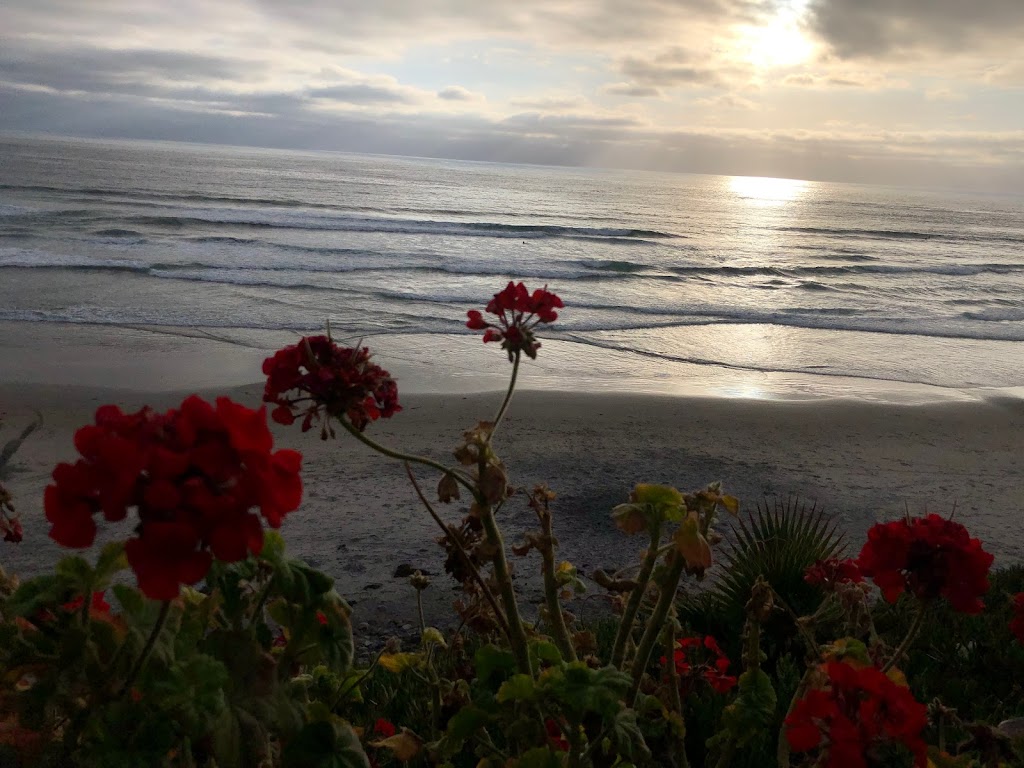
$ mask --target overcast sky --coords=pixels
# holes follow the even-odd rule
[[[2,0],[0,7],[0,130],[393,153],[470,159],[605,166],[888,183],[963,185],[984,190],[1024,190],[1024,0],[173,0]]]

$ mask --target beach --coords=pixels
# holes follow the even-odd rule
[[[555,527],[563,556],[585,573],[634,561],[645,542],[624,537],[611,523],[608,512],[639,482],[668,483],[688,491],[720,479],[748,511],[765,497],[797,495],[823,509],[847,535],[851,552],[859,548],[868,525],[909,512],[953,514],[1004,564],[1021,561],[1020,511],[1023,507],[1021,436],[1024,432],[1024,400],[1009,398],[928,400],[926,390],[913,404],[835,397],[778,400],[749,397],[699,397],[623,391],[572,391],[571,379],[532,378],[526,360],[523,391],[518,391],[495,442],[514,486],[527,488],[544,481],[556,492]],[[15,456],[3,480],[13,495],[25,527],[24,543],[4,546],[2,566],[25,576],[43,573],[65,552],[49,541],[41,496],[56,462],[74,460],[73,434],[102,405],[173,407],[194,390],[207,397],[226,395],[255,408],[262,394],[258,363],[272,348],[267,338],[246,347],[213,340],[127,329],[46,326],[0,323],[0,359],[5,361],[0,389],[0,411],[6,414],[1,444],[40,412],[45,422]],[[303,452],[304,502],[281,527],[291,553],[337,578],[337,590],[354,605],[354,623],[366,634],[386,634],[414,621],[415,599],[406,579],[393,576],[404,563],[434,575],[425,600],[430,623],[446,624],[455,593],[443,570],[443,551],[433,542],[440,532],[417,501],[401,465],[375,453],[342,432],[335,441],[274,425],[276,444]],[[502,398],[497,386],[509,369],[501,350],[472,346],[460,366],[486,352],[479,392],[468,375],[447,382],[441,370],[428,375],[382,357],[377,361],[397,371],[403,411],[392,419],[371,424],[367,434],[385,444],[447,463],[463,431],[492,416]],[[522,497],[512,497],[501,514],[510,544],[536,522]],[[536,556],[514,562],[526,603],[537,604]],[[450,522],[461,518],[458,504],[437,507]],[[417,473],[429,494],[439,477],[428,471]],[[103,536],[129,536],[128,526],[106,526]],[[554,351],[545,364],[558,367]]]

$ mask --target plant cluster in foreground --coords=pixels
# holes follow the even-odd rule
[[[985,606],[992,558],[961,524],[932,515],[877,524],[857,557],[844,559],[819,517],[797,510],[738,521],[739,536],[721,558],[720,515],[739,516],[739,502],[716,483],[687,493],[665,485],[638,483],[610,517],[625,536],[640,537],[638,562],[615,573],[591,574],[613,619],[599,627],[585,626],[570,612],[571,600],[588,587],[583,574],[558,555],[553,492],[541,484],[528,493],[513,483],[495,441],[511,402],[521,358],[538,355],[537,329],[556,320],[563,303],[555,293],[510,282],[482,311],[469,310],[467,326],[503,347],[512,365],[509,388],[493,417],[466,428],[449,464],[382,445],[366,433],[373,422],[400,413],[397,385],[363,347],[341,347],[328,336],[307,337],[266,359],[264,399],[275,422],[334,437],[338,426],[371,449],[404,463],[415,495],[439,529],[446,571],[456,583],[458,630],[446,633],[427,624],[420,598],[432,581],[418,572],[410,580],[420,614],[420,641],[406,650],[393,640],[367,665],[354,663],[350,612],[330,577],[287,555],[277,528],[302,502],[301,455],[274,448],[265,413],[219,397],[213,405],[193,395],[165,414],[104,406],[74,437],[79,460],[57,466],[44,497],[51,538],[68,548],[90,548],[100,526],[130,520],[124,539],[105,545],[93,561],[73,555],[51,573],[25,582],[0,571],[0,765],[380,767],[394,763],[487,768],[631,768],[635,766],[991,766],[1020,764],[1024,754],[1003,729],[972,720],[942,699],[915,696],[936,678],[921,671],[916,645],[939,646],[938,627],[985,620],[997,635],[987,657],[1024,672],[1024,596],[996,596],[998,618]],[[512,576],[516,563],[538,571],[544,592],[538,606],[525,603]],[[536,523],[518,543],[507,543],[501,520],[522,503]],[[0,510],[6,540],[21,540],[10,496],[0,487]],[[685,589],[718,568],[718,585],[694,598]],[[437,492],[428,494],[417,472],[430,472]],[[955,639],[969,656],[976,638]],[[1024,715],[1023,695],[1006,715]],[[437,507],[461,502],[456,516]]]

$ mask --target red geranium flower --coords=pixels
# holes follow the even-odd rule
[[[545,719],[545,729],[547,736],[549,746],[557,751],[568,752],[570,745],[561,728],[557,722],[551,718]]]
[[[848,663],[833,661],[824,666],[827,682],[824,688],[811,690],[798,701],[785,721],[786,737],[791,749],[796,752],[807,752],[817,749],[825,760],[817,762],[826,768],[868,768],[867,755],[884,743],[905,745],[913,754],[915,766],[925,766],[927,762],[926,746],[920,734],[927,723],[927,708],[915,700],[908,688],[898,685],[877,667],[858,668]]]
[[[703,679],[716,692],[724,694],[736,685],[737,677],[726,674],[730,665],[730,661],[715,639],[709,635],[702,639],[698,637],[681,638],[677,642],[678,647],[673,654],[673,661],[681,692],[684,698],[692,691],[697,681]],[[662,656],[660,660],[662,665],[667,665],[667,658]]]
[[[944,596],[955,610],[970,614],[979,613],[984,606],[980,598],[989,590],[988,572],[994,557],[983,549],[980,540],[972,538],[964,526],[931,513],[928,517],[875,524],[868,532],[868,540],[858,557],[857,564],[864,575],[871,577],[890,604],[905,590],[926,601]]]
[[[533,332],[537,324],[554,322],[558,316],[554,309],[565,307],[558,295],[543,289],[536,289],[531,296],[523,282],[516,284],[510,281],[504,290],[496,294],[486,307],[486,312],[497,316],[497,324],[487,322],[480,311],[472,310],[468,312],[467,327],[474,330],[485,330],[483,342],[501,342],[511,362],[517,352],[523,351],[534,360],[541,345],[536,339]]]
[[[837,558],[828,558],[814,563],[805,571],[804,578],[807,583],[822,587],[828,591],[832,591],[838,584],[847,583],[858,583],[863,582],[864,578],[855,560],[849,558],[841,560]]]
[[[373,725],[373,731],[374,735],[384,738],[388,738],[396,734],[397,730],[394,724],[383,718],[378,718]]]
[[[93,517],[101,511],[107,521],[123,520],[133,507],[139,515],[134,537],[125,542],[126,556],[144,594],[163,601],[178,596],[181,584],[194,584],[206,575],[213,557],[230,563],[260,552],[264,543],[261,518],[250,510],[256,507],[271,527],[278,528],[285,515],[299,506],[302,494],[299,453],[288,450],[272,452],[273,439],[267,426],[265,409],[253,410],[219,397],[215,407],[193,395],[178,408],[161,415],[148,408],[128,415],[112,404],[98,409],[95,424],[83,427],[75,433],[75,445],[82,457],[75,464],[60,463],[53,472],[54,483],[46,489],[44,504],[52,539],[67,547],[91,547],[98,527]]]
[[[263,362],[263,372],[267,377],[263,401],[277,405],[271,415],[275,422],[291,425],[299,415],[303,415],[302,430],[308,432],[314,420],[346,417],[361,432],[368,423],[382,417],[387,418],[400,411],[396,384],[388,372],[370,361],[368,348],[351,348],[338,346],[327,336],[304,337],[298,344],[281,349]],[[325,422],[322,433],[326,438],[327,426]]]
[[[1024,592],[1014,595],[1014,614],[1009,626],[1011,631],[1022,645],[1024,645]]]
[[[111,606],[105,599],[105,593],[101,591],[91,593],[90,611],[94,614],[109,614],[111,610]],[[73,613],[81,609],[84,604],[84,596],[79,596],[61,606],[63,610]]]

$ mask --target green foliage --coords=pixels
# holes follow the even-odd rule
[[[352,641],[348,607],[332,589],[332,580],[300,561],[285,558],[281,537],[269,533],[265,550],[270,557],[214,566],[202,593],[187,588],[178,599],[165,603],[148,600],[133,586],[111,583],[127,565],[120,543],[103,547],[94,566],[82,557],[63,558],[52,573],[27,581],[0,603],[0,740],[0,763],[123,766],[189,765],[246,766],[279,763],[285,744],[288,765],[363,768],[369,764],[357,737],[334,704],[357,700],[358,696],[337,697],[342,682],[359,687],[351,677]],[[105,592],[115,607],[92,597]]]
[[[784,501],[776,498],[758,505],[755,513],[749,513],[746,518],[738,517],[733,530],[734,537],[722,549],[717,580],[711,588],[709,596],[695,605],[683,605],[681,614],[684,619],[701,618],[693,612],[711,610],[731,630],[726,634],[737,637],[743,622],[744,609],[756,580],[761,575],[798,615],[812,612],[820,602],[821,593],[818,588],[807,584],[804,579],[805,569],[816,561],[839,555],[844,547],[843,535],[837,532],[837,528],[816,505],[809,506],[797,498],[790,497]]]
[[[985,610],[974,616],[954,612],[945,602],[938,603],[928,613],[909,660],[901,665],[917,698],[923,702],[939,698],[947,706],[955,708],[962,719],[995,722],[1024,715],[1024,648],[1009,635],[1008,626],[1011,616],[1011,594],[1024,591],[1024,566],[1013,566],[993,572]],[[892,606],[880,600],[874,610],[876,626],[888,643],[895,644],[906,633],[913,615],[906,598]]]

